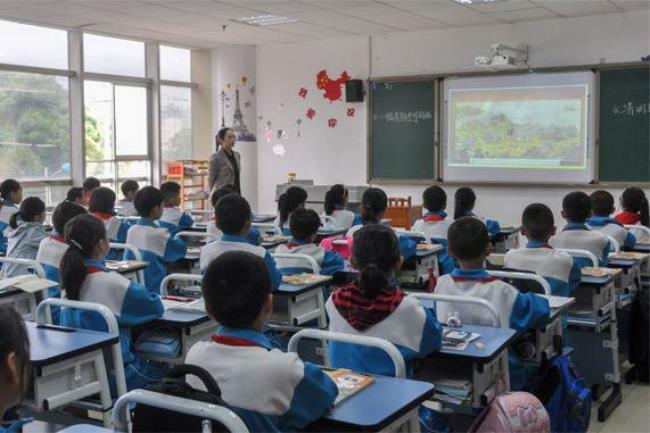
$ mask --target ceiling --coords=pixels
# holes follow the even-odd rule
[[[483,25],[492,25],[633,11],[650,8],[650,0],[501,0],[493,2],[464,5],[448,0],[204,0],[0,0],[0,17],[22,22],[44,24],[189,46],[209,48],[226,44],[250,44],[254,45],[311,40],[337,36],[379,34]],[[297,23],[278,25],[261,28],[232,22],[231,19],[261,14],[273,14],[298,19]]]

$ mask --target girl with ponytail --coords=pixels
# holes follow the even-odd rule
[[[66,224],[64,238],[69,247],[63,256],[60,268],[62,293],[68,299],[102,304],[110,309],[115,316],[120,327],[120,336],[127,386],[129,390],[143,387],[160,379],[166,370],[165,365],[145,360],[132,350],[133,345],[130,335],[130,328],[156,319],[164,314],[164,308],[159,296],[149,292],[147,288],[130,280],[123,276],[106,268],[104,260],[110,249],[105,227],[102,221],[89,214],[83,214],[75,217]],[[66,326],[101,331],[107,331],[104,319],[96,313],[66,308],[61,311],[61,325]]]
[[[9,226],[4,232],[8,241],[6,255],[9,258],[14,258],[35,259],[37,255],[40,243],[47,235],[43,226],[43,222],[45,219],[45,204],[39,197],[29,197],[21,203],[19,210],[10,217]],[[21,275],[28,273],[28,267],[24,265],[5,263],[2,268],[2,275],[6,278]]]
[[[23,192],[22,188],[19,182],[13,179],[5,179],[0,185],[0,253],[6,253],[7,241],[3,234],[4,230],[9,226],[11,216],[18,211],[18,205],[22,202]]]
[[[646,227],[650,227],[650,216],[648,200],[643,190],[638,187],[627,187],[624,191],[621,197],[621,205],[624,211],[615,216],[616,220],[625,225],[633,225],[640,224]]]
[[[347,237],[353,237],[356,231],[367,225],[375,224],[379,224],[385,213],[388,205],[388,198],[386,194],[382,189],[371,187],[363,193],[360,214],[361,223],[353,226],[347,233]]]
[[[328,225],[328,228],[335,229],[343,229],[347,230],[352,227],[355,217],[354,213],[351,211],[346,209],[348,198],[348,190],[341,184],[335,184],[327,192],[325,196],[324,208],[325,212],[324,215],[331,218],[331,220]]]
[[[473,211],[477,199],[475,192],[469,187],[459,187],[455,194],[454,220],[467,216],[475,217],[481,219],[487,227],[489,234],[491,240],[500,233],[500,226],[498,222],[494,220],[486,220],[477,216]]]
[[[278,198],[278,215],[274,222],[274,230],[276,235],[290,236],[289,220],[291,212],[299,208],[304,208],[307,197],[307,193],[303,188],[295,186],[291,186]]]

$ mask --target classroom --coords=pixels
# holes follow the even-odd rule
[[[290,432],[539,433],[650,432],[650,0],[0,0],[0,433]]]

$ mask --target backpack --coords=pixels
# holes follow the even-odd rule
[[[327,237],[321,241],[320,246],[324,248],[327,251],[332,251],[336,252],[344,258],[342,259],[349,260],[351,255],[352,238],[346,237]]]
[[[170,369],[160,382],[147,386],[147,390],[159,393],[213,404],[221,406],[227,406],[221,398],[221,391],[214,378],[206,371],[198,366],[183,364]],[[142,404],[137,404],[133,412],[133,433],[156,432],[190,432],[197,433],[202,432],[202,418]],[[199,378],[208,391],[199,390],[188,385],[184,379],[186,375],[191,375]],[[218,432],[227,431],[225,427],[216,421],[212,421],[213,431]]]
[[[566,354],[559,354],[552,358],[541,375],[540,385],[536,394],[545,406],[550,418],[552,431],[557,433],[562,432],[582,433],[587,431],[590,421],[592,394],[570,359]]]
[[[530,393],[522,392],[513,392],[497,396],[483,412],[478,417],[470,428],[468,433],[550,433],[550,424],[549,417],[542,403],[539,399]]]

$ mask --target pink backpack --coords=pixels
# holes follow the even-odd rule
[[[342,256],[344,260],[349,260],[351,256],[352,244],[352,238],[346,237],[329,237],[322,240],[320,244],[326,251],[333,251],[338,253]]]
[[[542,403],[534,395],[524,392],[514,392],[498,395],[476,420],[470,429],[468,433],[550,433],[550,421],[547,413]]]

